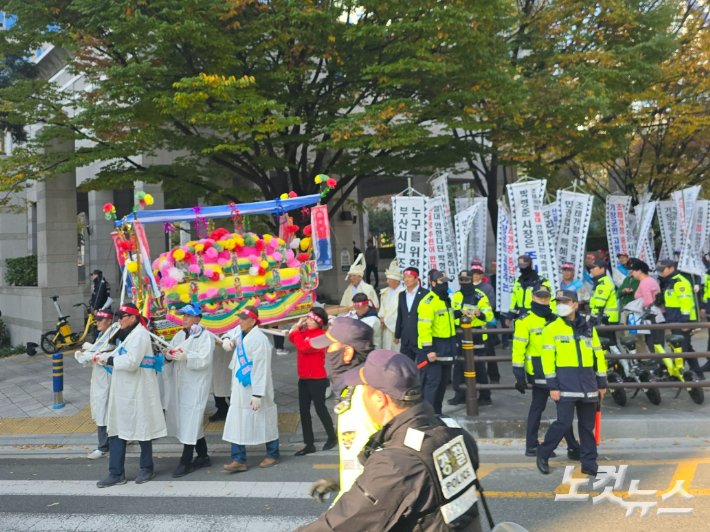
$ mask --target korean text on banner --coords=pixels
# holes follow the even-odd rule
[[[701,276],[705,274],[705,269],[701,260],[701,254],[703,234],[704,233],[703,226],[707,219],[707,201],[699,200],[693,201],[693,212],[689,214],[686,210],[686,221],[693,220],[693,224],[686,224],[688,227],[677,268],[681,271]]]
[[[316,262],[316,266],[319,271],[325,271],[333,268],[333,258],[329,220],[327,205],[318,205],[311,208],[312,243]]]
[[[392,198],[395,244],[398,266],[403,270],[408,267],[417,267],[423,277],[429,265],[426,256],[428,245],[426,231],[426,198],[421,196],[415,197],[396,196]]]
[[[672,259],[674,250],[678,247],[676,241],[677,210],[676,203],[671,200],[657,202],[657,207],[659,226],[662,239],[662,245],[661,252],[659,256],[659,260]]]
[[[447,216],[451,216],[449,204],[448,181],[448,174],[444,173],[430,182],[430,184],[432,191],[432,197],[439,197],[443,198],[445,211]]]
[[[457,213],[454,218],[459,265],[459,270],[465,270],[469,269],[468,250],[469,242],[469,236],[473,229],[473,224],[477,213],[480,208],[480,204],[473,204],[461,212]]]
[[[448,284],[453,292],[459,289],[457,274],[458,263],[451,220],[450,216],[447,216],[443,197],[429,198],[426,203],[427,237],[427,251],[429,262],[429,271],[434,269],[446,272],[452,281]]]
[[[498,213],[496,255],[497,267],[496,286],[497,310],[503,314],[507,313],[510,309],[511,297],[517,274],[517,253],[509,211],[503,200],[498,200]]]
[[[553,202],[543,206],[541,210],[550,241],[554,244],[556,243],[558,238],[559,218],[559,213],[558,202]]]
[[[695,203],[698,197],[701,186],[695,186],[673,192],[671,195],[672,200],[674,201],[677,209],[677,216],[678,222],[676,226],[676,246],[681,247],[685,246],[687,233],[690,231],[694,221],[693,215]]]
[[[583,272],[584,258],[593,205],[593,196],[586,194],[560,190],[557,194],[557,201],[559,205],[560,223],[559,233],[557,241],[557,259],[561,262],[571,262],[574,266],[578,276]]]
[[[546,185],[546,180],[532,180],[507,185],[507,189],[510,206],[510,212],[519,255],[528,254],[532,259],[534,268],[554,286],[558,285],[559,269],[556,249],[549,237],[542,214],[542,202]]]
[[[618,268],[619,264],[617,254],[624,253],[629,256],[635,251],[634,237],[631,233],[631,229],[629,223],[629,212],[632,199],[630,196],[608,195],[606,201],[606,211],[607,237],[612,270]]]

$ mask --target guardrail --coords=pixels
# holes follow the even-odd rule
[[[479,415],[477,395],[479,390],[515,390],[515,384],[477,384],[475,364],[489,362],[507,362],[511,361],[512,356],[474,356],[473,343],[473,334],[514,334],[514,328],[489,328],[482,330],[474,329],[470,323],[470,318],[464,316],[461,320],[461,327],[463,332],[462,345],[464,360],[464,382],[462,386],[466,389],[466,398],[467,416],[475,416]],[[710,329],[710,322],[690,322],[683,323],[640,324],[630,325],[605,325],[596,327],[597,333],[603,336],[603,332],[613,332],[639,330],[663,330],[674,329],[679,330]],[[607,388],[612,389],[620,388],[633,389],[672,388],[687,388],[710,387],[710,380],[702,381],[678,382],[636,382],[608,383]],[[632,359],[693,358],[710,358],[710,352],[698,352],[640,353],[622,355],[609,354],[604,356],[609,360]],[[532,385],[528,385],[526,389],[532,389]]]

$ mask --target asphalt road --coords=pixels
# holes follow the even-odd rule
[[[0,439],[0,528],[3,532],[18,531],[138,531],[200,532],[205,531],[286,532],[311,521],[327,508],[306,497],[309,484],[322,476],[337,475],[337,454],[331,451],[297,458],[292,456],[296,447],[282,447],[282,464],[264,471],[256,466],[263,456],[261,450],[253,449],[248,456],[250,471],[228,475],[219,470],[228,459],[225,445],[212,448],[213,467],[195,472],[181,479],[171,479],[170,474],[177,462],[177,446],[161,445],[156,450],[156,478],[146,485],[129,484],[100,490],[94,484],[107,473],[107,460],[88,461],[85,457],[86,448],[76,445],[52,447],[3,445]],[[523,457],[523,443],[517,440],[481,441],[481,477],[495,521],[514,521],[531,531],[564,531],[587,532],[624,530],[630,532],[654,530],[707,531],[710,510],[710,441],[684,438],[650,440],[644,439],[602,441],[599,464],[607,466],[629,465],[625,479],[614,491],[625,506],[630,501],[658,502],[648,517],[640,517],[638,509],[632,517],[625,517],[626,509],[609,501],[555,502],[555,493],[569,493],[569,487],[562,484],[565,466],[574,464],[561,458],[551,459],[552,473],[545,477],[536,470],[533,459]],[[679,497],[663,502],[660,496],[681,478],[694,499],[686,501]],[[635,479],[640,480],[639,490],[659,489],[656,497],[628,497],[630,482]],[[658,516],[656,508],[693,508],[692,516]],[[126,478],[133,479],[138,472],[137,455],[129,453]],[[580,493],[602,491],[587,486],[579,489]],[[581,477],[578,466],[574,476]]]

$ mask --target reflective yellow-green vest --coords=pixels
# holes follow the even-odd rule
[[[619,323],[619,313],[618,302],[616,294],[616,290],[611,279],[606,275],[602,275],[597,283],[594,287],[590,302],[590,315],[594,317],[599,317],[604,316],[608,318],[608,323]]]
[[[548,318],[541,317],[531,311],[523,318],[515,321],[515,329],[512,346],[512,363],[514,375],[518,378],[523,378],[526,373],[531,384],[542,387],[548,387],[542,365],[543,343],[542,334],[545,327],[550,321],[554,321],[555,315]]]
[[[561,400],[568,401],[582,400],[589,402],[598,400],[598,388],[606,388],[607,363],[596,330],[584,320],[578,319],[576,323],[577,331],[563,318],[558,318],[545,327],[542,334],[543,349],[542,364],[548,388],[560,391]]]
[[[486,324],[494,319],[494,314],[487,295],[483,291],[476,289],[475,291],[478,301],[476,305],[469,305],[463,303],[464,296],[462,292],[456,292],[452,298],[452,307],[454,311],[467,309],[473,311],[476,307],[480,310],[481,314],[478,318],[472,312],[472,321],[471,323],[473,327],[484,327]],[[455,319],[455,325],[460,326],[460,319]]]
[[[429,292],[420,302],[418,306],[418,347],[421,349],[432,346],[434,337],[439,338],[450,338],[455,336],[454,311],[452,307],[447,308],[445,302],[438,297],[435,293]]]
[[[693,321],[697,321],[697,315],[695,307],[695,301],[693,287],[688,279],[679,272],[672,276],[664,293],[665,311],[665,317],[668,322],[673,323]]]
[[[531,285],[524,288],[520,282],[519,277],[515,282],[511,296],[509,319],[515,319],[523,316],[530,310],[532,302],[532,294],[534,286]],[[549,288],[551,293],[553,293],[552,287],[549,281],[543,277],[539,277],[540,284]],[[554,300],[552,300],[550,304],[553,311],[555,311],[556,307]]]

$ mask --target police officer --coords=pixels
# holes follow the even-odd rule
[[[518,257],[518,267],[520,271],[520,275],[514,285],[511,297],[510,309],[505,325],[510,326],[512,321],[518,318],[524,317],[530,309],[532,301],[532,289],[540,285],[547,285],[552,292],[552,287],[547,279],[541,276],[533,269],[532,262],[532,258],[528,255],[522,255]]]
[[[373,349],[373,329],[362,321],[347,317],[341,317],[335,319],[325,335],[312,338],[310,342],[312,347],[326,350],[326,361],[334,395],[341,399],[336,408],[340,466],[339,483],[329,477],[320,480],[312,486],[311,491],[322,498],[326,493],[339,490],[343,492],[348,491],[362,472],[362,466],[356,458],[371,435],[379,429],[368,416],[363,403],[363,386],[347,387],[343,381],[343,376],[349,369],[360,367]]]
[[[542,366],[550,395],[557,403],[557,418],[548,429],[543,443],[539,446],[537,456],[537,467],[544,474],[550,474],[548,460],[572,425],[576,408],[581,447],[580,452],[583,473],[596,476],[598,467],[596,443],[594,429],[597,405],[603,397],[607,386],[606,374],[607,370],[606,360],[595,329],[577,312],[579,304],[575,292],[562,290],[556,293],[556,311],[559,317],[543,329],[542,338],[543,349]]]
[[[453,295],[452,306],[454,312],[455,324],[458,330],[461,322],[461,317],[465,315],[472,319],[471,325],[477,330],[483,329],[488,321],[493,320],[493,312],[487,295],[473,284],[473,278],[472,271],[463,270],[459,274],[460,290]],[[466,402],[465,390],[460,388],[464,381],[464,370],[461,339],[459,336],[457,344],[457,359],[453,367],[453,388],[456,395],[447,402],[451,405],[460,405]],[[474,334],[474,356],[485,356],[487,334]],[[476,362],[476,380],[482,384],[488,384],[489,380],[485,362]],[[481,390],[478,400],[479,406],[486,406],[492,404],[490,390]]]
[[[430,532],[458,531],[477,532],[481,531],[476,492],[479,486],[475,472],[479,465],[476,443],[472,437],[452,420],[443,421],[436,416],[430,404],[422,402],[417,367],[407,356],[390,351],[380,350],[371,352],[364,366],[346,373],[345,384],[364,388],[364,405],[373,423],[382,427],[372,435],[358,458],[364,466],[364,471],[353,487],[312,524],[299,528],[297,532],[358,532],[367,530],[390,531],[420,530]]]
[[[665,306],[664,316],[668,323],[684,323],[697,321],[693,288],[690,282],[683,274],[676,269],[675,261],[667,260],[662,260],[658,262],[657,270],[660,275],[659,279]],[[692,351],[690,329],[672,329],[671,334],[679,334],[683,336],[682,348],[684,352]],[[697,358],[688,358],[687,361],[690,367],[698,376],[699,380],[704,380],[704,375]]]
[[[600,259],[596,259],[591,263],[587,267],[592,277],[593,286],[590,301],[590,322],[595,326],[600,325],[615,324],[619,324],[619,311],[615,285],[607,274],[607,263]],[[615,332],[606,332],[605,334],[611,341],[611,345],[616,345],[616,337]]]
[[[551,291],[546,285],[541,285],[533,291],[533,295],[530,313],[523,318],[515,321],[515,333],[513,339],[512,361],[513,371],[516,381],[515,387],[520,393],[525,394],[527,381],[532,385],[532,400],[528,416],[525,457],[533,457],[537,455],[538,441],[538,432],[542,414],[546,407],[550,393],[542,366],[542,335],[543,329],[557,318],[550,308]],[[575,441],[572,426],[564,436],[568,446],[567,456],[570,460],[579,460],[579,444]],[[554,451],[551,456],[555,456]]]
[[[441,414],[444,393],[447,382],[443,375],[446,370],[450,372],[456,351],[456,335],[454,321],[454,312],[448,292],[448,279],[445,273],[437,270],[432,270],[429,275],[431,290],[420,303],[418,309],[418,346],[419,350],[416,361],[421,370],[420,374],[424,400],[434,406],[434,410],[437,414]]]

